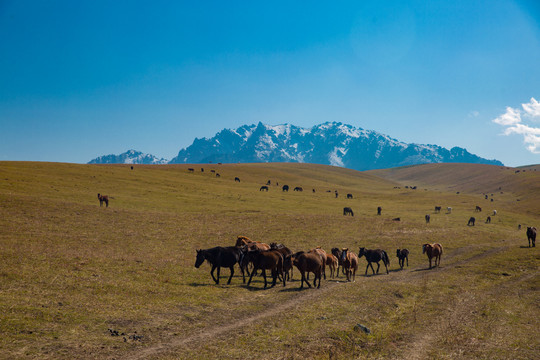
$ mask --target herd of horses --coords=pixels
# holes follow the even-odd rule
[[[250,286],[254,276],[260,271],[264,281],[264,288],[268,288],[267,269],[272,277],[271,287],[275,286],[279,279],[285,287],[287,281],[291,281],[294,266],[300,272],[301,278],[300,290],[304,287],[304,282],[308,287],[312,287],[309,278],[309,273],[314,273],[313,286],[320,289],[322,277],[326,280],[326,267],[330,268],[330,278],[338,278],[341,271],[348,281],[354,281],[360,258],[365,257],[367,264],[365,272],[366,277],[370,266],[374,276],[379,273],[381,260],[388,275],[390,260],[387,252],[381,249],[368,249],[361,247],[357,255],[348,248],[334,248],[328,253],[320,247],[305,251],[292,252],[286,245],[274,243],[268,244],[250,239],[244,236],[238,236],[235,246],[219,246],[207,249],[200,249],[196,251],[195,267],[199,268],[206,260],[211,266],[210,274],[215,283],[219,285],[220,277],[220,269],[224,267],[230,269],[230,275],[226,284],[230,284],[235,272],[234,268],[238,263],[244,284],[248,276],[247,286]],[[442,253],[442,245],[436,244],[424,244],[422,248],[429,261],[429,269],[432,269],[432,259],[435,259],[435,267],[439,266]],[[409,249],[397,249],[396,255],[401,269],[408,263]],[[373,263],[377,263],[377,270],[373,268]],[[217,276],[213,275],[217,268]]]

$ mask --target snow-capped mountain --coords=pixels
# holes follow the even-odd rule
[[[177,157],[173,158],[170,163],[247,162],[301,162],[334,165],[359,170],[367,170],[428,163],[441,163],[454,162],[502,165],[501,161],[484,159],[468,152],[466,149],[455,147],[450,150],[436,145],[407,144],[379,133],[336,122],[328,122],[309,128],[303,128],[288,124],[271,126],[260,123],[256,125],[245,125],[235,129],[224,129],[211,138],[195,139],[192,145],[180,151]]]
[[[96,158],[88,163],[121,163],[144,164],[187,163],[212,163],[291,162],[300,162],[332,165],[359,170],[368,170],[429,163],[475,163],[503,165],[500,161],[484,159],[468,152],[466,149],[455,147],[449,150],[436,145],[408,144],[371,130],[367,130],[336,122],[328,122],[309,128],[303,128],[288,124],[278,125],[266,125],[259,122],[257,125],[245,125],[235,129],[223,129],[211,138],[195,139],[192,145],[179,151],[178,155],[169,162],[151,155],[132,150],[120,155],[109,155]]]
[[[110,164],[114,163],[131,164],[167,164],[168,160],[164,159],[160,159],[150,154],[146,154],[139,151],[133,150],[128,150],[128,151],[119,155],[110,154],[110,155],[101,156],[90,161],[88,164]]]

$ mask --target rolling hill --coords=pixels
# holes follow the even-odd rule
[[[524,228],[518,231],[517,224],[540,225],[537,184],[539,172],[480,165],[443,164],[379,171],[361,172],[334,166],[291,163],[138,165],[91,165],[31,162],[0,162],[0,349],[0,358],[53,359],[95,358],[166,359],[386,358],[391,359],[457,358],[530,359],[539,355],[535,332],[540,324],[538,303],[539,259],[537,248],[528,248]],[[222,284],[216,285],[210,277],[210,265],[194,268],[196,249],[233,245],[238,234],[268,243],[283,243],[295,251],[338,247],[357,252],[359,247],[386,249],[390,257],[390,273],[366,274],[366,259],[360,259],[354,282],[347,282],[342,274],[332,279],[328,268],[320,289],[300,289],[299,273],[295,269],[292,282],[264,290],[262,278],[256,276],[250,286],[244,285],[237,266],[231,285],[223,284],[230,269],[221,269]],[[440,268],[429,269],[421,244],[438,241],[445,247]],[[396,248],[410,249],[409,266],[400,271],[395,255]],[[501,186],[504,193],[493,193],[493,202],[484,199],[483,191]],[[452,213],[433,214],[433,205],[453,206]],[[100,207],[96,193],[110,195],[109,207]],[[282,192],[283,185],[301,186],[304,191]],[[498,212],[489,225],[482,220],[495,208]],[[355,217],[342,215],[345,206],[353,208]],[[476,226],[466,226],[470,216],[478,217]],[[475,206],[482,203],[485,212],[475,213]],[[269,191],[258,191],[270,179]],[[424,215],[431,214],[431,224],[425,224]],[[382,206],[382,216],[376,216],[377,206]],[[418,185],[416,191],[404,185]]]

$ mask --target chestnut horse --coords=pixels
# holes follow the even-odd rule
[[[435,267],[440,266],[440,264],[441,256],[443,252],[443,248],[441,244],[435,243],[433,244],[426,244],[422,245],[423,252],[421,253],[426,253],[428,257],[429,261],[429,269],[433,268],[432,267],[432,258],[435,258]]]
[[[355,274],[358,267],[358,257],[352,252],[350,252],[348,248],[343,248],[342,251],[341,260],[342,258],[342,265],[346,272],[347,280],[347,281],[351,281],[351,277],[352,277],[352,281],[355,281]]]
[[[306,273],[313,272],[314,276],[313,286],[317,286],[316,285],[317,278],[319,281],[317,288],[320,288],[322,274],[323,262],[320,256],[315,252],[311,252],[305,253],[304,251],[300,251],[293,255],[293,264],[297,267],[301,274],[301,289],[303,288],[304,282],[311,288],[311,285],[306,277]]]
[[[270,244],[270,249],[275,250],[281,253],[283,257],[284,262],[283,263],[283,272],[286,277],[289,282],[292,277],[292,271],[293,266],[291,258],[291,256],[293,253],[290,249],[282,244],[278,244],[274,242]]]
[[[345,276],[345,270],[343,266],[342,257],[342,250],[341,250],[337,248],[332,248],[331,251],[332,254],[337,258],[338,262],[337,268],[336,271],[336,276],[339,277],[339,268],[341,265],[342,269],[342,272]]]
[[[202,263],[206,260],[212,265],[211,275],[216,284],[219,284],[220,270],[221,267],[229,267],[231,273],[227,283],[229,285],[234,273],[234,265],[237,263],[241,263],[243,257],[243,253],[241,249],[233,246],[227,247],[218,247],[220,246],[204,250],[197,250],[197,254],[196,258],[195,267],[199,268]],[[242,266],[240,266],[243,278],[243,282],[245,283],[245,275]],[[217,279],[214,275],[214,271],[217,267]]]
[[[335,275],[337,275],[337,271],[336,271],[338,267],[339,266],[337,257],[330,253],[328,253],[327,256],[326,264],[330,269],[331,273],[330,277],[333,278],[334,278]]]
[[[322,271],[324,279],[326,280],[326,276],[325,271],[327,260],[327,254],[321,247],[317,247],[314,249],[312,249],[307,252],[310,253],[316,253],[321,257],[322,263]]]

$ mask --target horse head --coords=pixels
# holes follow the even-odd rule
[[[343,248],[342,251],[341,256],[341,260],[344,261],[347,259],[348,248]]]
[[[202,263],[204,262],[205,258],[205,254],[203,250],[196,250],[197,252],[195,266],[197,268],[199,268]]]
[[[397,257],[401,256],[400,255],[400,249],[397,249],[396,254]]]
[[[427,248],[429,245],[430,244],[423,244],[422,247],[422,254],[423,254],[425,253]]]
[[[359,248],[359,252],[358,256],[359,258],[363,256],[366,252],[365,250],[367,250],[363,247],[361,247]]]

